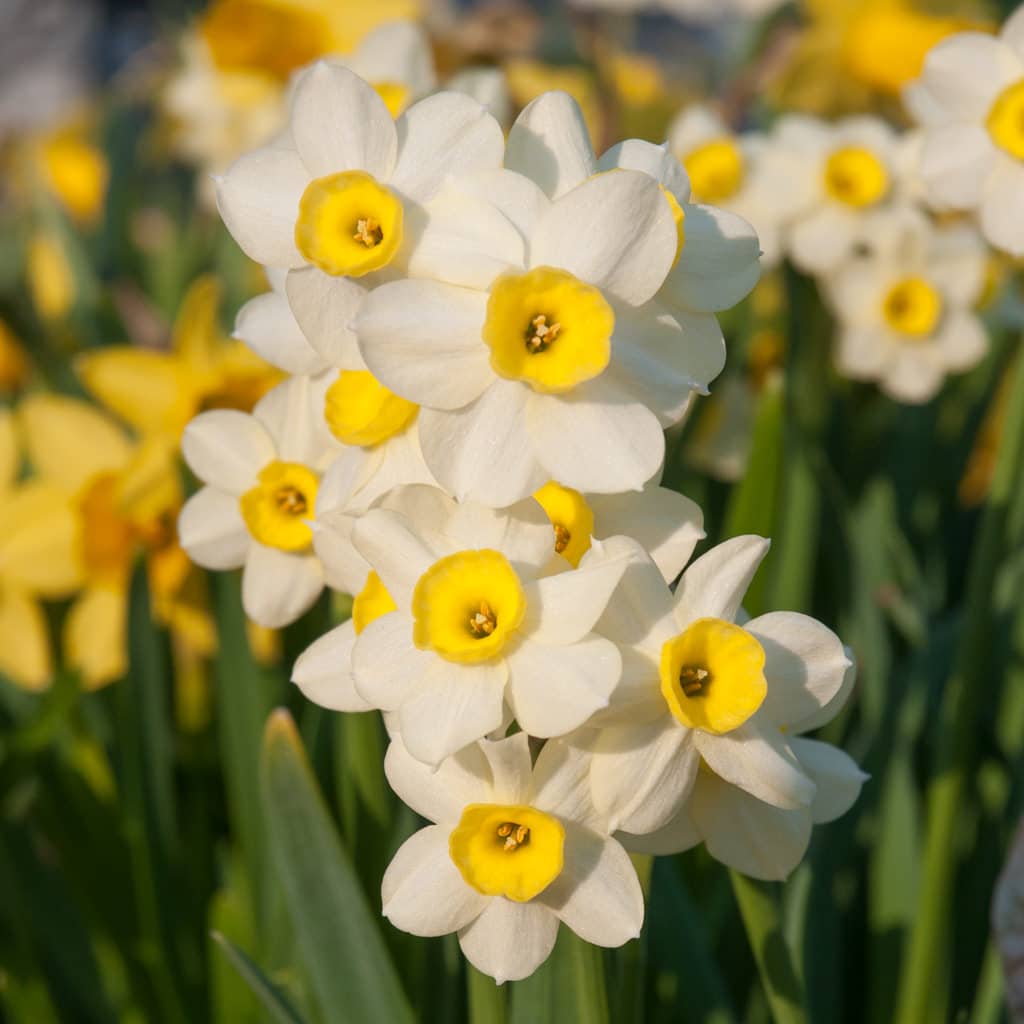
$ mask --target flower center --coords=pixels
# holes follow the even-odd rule
[[[308,520],[313,516],[319,481],[317,475],[305,465],[274,460],[260,471],[257,484],[239,498],[242,516],[252,536],[261,543],[284,551],[297,552],[308,548],[312,540],[312,533]]]
[[[497,657],[523,619],[526,603],[518,576],[506,558],[494,549],[465,550],[441,559],[426,570],[415,585],[412,602],[414,644],[421,649],[431,649],[447,660],[465,664],[479,663]]]
[[[883,301],[883,315],[889,327],[909,340],[921,340],[932,334],[940,321],[943,311],[943,299],[938,290],[921,277],[912,276],[901,280],[888,291]]]
[[[309,262],[331,275],[358,277],[379,269],[392,261],[402,241],[403,209],[398,197],[364,171],[345,171],[312,180],[300,200],[295,232],[296,247]]]
[[[727,136],[707,142],[695,148],[683,157],[682,161],[689,177],[694,199],[703,202],[718,203],[733,197],[742,186],[745,174],[745,164],[743,155],[735,141]]]
[[[485,895],[502,896],[517,902],[529,901],[545,890],[561,873],[564,862],[564,828],[556,818],[532,807],[516,805],[472,804],[464,808],[460,821],[449,836],[449,854],[467,884]]]
[[[717,734],[727,733],[741,725],[755,713],[765,698],[767,685],[763,672],[765,661],[764,649],[752,635],[735,624],[712,618],[702,618],[662,646],[660,665],[661,692],[673,716],[685,726]]]
[[[370,623],[383,616],[397,610],[397,606],[376,572],[370,570],[363,588],[353,601],[352,610],[352,617],[355,633],[360,634]]]
[[[565,557],[576,568],[584,554],[590,549],[594,523],[593,511],[579,491],[562,486],[554,481],[550,481],[533,494],[534,499],[541,505],[552,524],[555,537],[554,550]]]
[[[497,374],[508,379],[523,381],[538,391],[546,393],[565,392],[603,372],[610,359],[610,340],[614,324],[614,313],[598,289],[584,283],[566,271],[549,267],[539,267],[524,273],[507,273],[498,278],[491,289],[482,336],[491,351],[490,364]]]
[[[836,201],[855,208],[862,208],[874,205],[885,197],[889,189],[889,175],[885,166],[877,156],[866,148],[857,146],[845,146],[834,151],[825,163],[824,181],[826,193]]]
[[[986,126],[995,144],[1016,159],[1024,161],[1024,78],[1007,87],[997,98],[989,111]]]
[[[412,423],[418,412],[418,406],[396,395],[379,383],[369,371],[343,370],[327,390],[325,398],[325,419],[332,434],[345,444],[364,447],[371,447],[401,433]]]

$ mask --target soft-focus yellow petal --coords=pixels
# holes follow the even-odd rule
[[[20,454],[14,417],[10,409],[4,408],[0,410],[0,495],[10,489],[17,478],[20,464]]]
[[[48,138],[41,147],[42,164],[47,184],[74,219],[84,223],[95,223],[103,204],[109,178],[109,167],[104,153],[76,132],[64,130]]]
[[[141,433],[165,432],[177,437],[188,421],[198,410],[197,385],[201,384],[177,356],[168,353],[141,349],[130,346],[117,346],[85,354],[76,361],[76,368],[86,388],[107,408]]]
[[[50,234],[39,232],[30,239],[27,247],[25,268],[33,304],[39,316],[45,320],[60,320],[66,316],[75,300],[76,288],[74,274],[59,240]]]
[[[218,348],[225,339],[218,320],[218,311],[222,295],[222,289],[217,279],[211,275],[205,275],[196,279],[189,287],[183,299],[175,321],[172,338],[172,349],[187,365],[192,374],[204,374],[210,371],[217,355]]]
[[[122,677],[127,669],[126,646],[127,603],[125,589],[113,586],[99,586],[86,589],[71,607],[65,620],[63,635],[65,659],[68,665],[81,673],[83,689],[96,690]]]
[[[19,413],[23,440],[37,475],[74,495],[92,477],[101,472],[116,472],[128,463],[132,448],[127,436],[112,419],[81,400],[51,394],[37,394],[28,397],[20,404]]]
[[[82,584],[82,563],[80,555],[79,521],[76,510],[67,494],[55,486],[39,481],[32,481],[13,490],[0,501],[0,585],[11,585],[43,597],[65,597]]]
[[[7,677],[18,686],[31,691],[40,691],[48,688],[52,680],[52,659],[45,615],[41,607],[27,595],[5,587],[0,592],[0,674]]]
[[[175,512],[182,501],[181,487],[177,469],[177,443],[169,436],[154,436],[140,443],[118,480],[117,493],[118,512],[127,520],[143,531],[144,539],[154,540],[145,535],[157,522]]]

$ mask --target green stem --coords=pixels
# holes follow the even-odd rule
[[[489,977],[467,964],[467,988],[470,1024],[505,1024],[507,1014],[505,990],[499,986]]]
[[[922,884],[919,895],[918,910],[902,980],[897,1018],[898,1024],[924,1024],[931,1019],[930,1008],[948,937],[948,920],[957,856],[960,815],[967,775],[973,760],[980,704],[988,690],[984,679],[991,651],[992,582],[1006,553],[1006,533],[1010,507],[1024,474],[1024,359],[1018,356],[1009,406],[990,492],[970,565],[966,596],[966,619],[952,674],[946,684],[938,722],[937,755],[927,799],[927,826]]]
[[[769,884],[753,880],[733,871],[731,877],[734,892],[775,1024],[805,1024],[803,987],[792,962],[792,958],[784,937],[780,912],[775,892]]]

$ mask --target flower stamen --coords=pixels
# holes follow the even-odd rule
[[[374,248],[383,241],[383,232],[379,223],[375,218],[362,218],[357,221],[357,229],[353,237],[354,240],[361,242],[369,249]]]
[[[512,852],[529,841],[530,829],[526,826],[513,822],[504,822],[496,829],[498,837],[504,839],[503,849],[507,852]]]
[[[286,485],[277,490],[274,496],[275,505],[283,512],[292,515],[301,515],[306,513],[308,505],[306,498],[296,486]]]
[[[539,314],[530,321],[530,326],[526,335],[526,347],[530,353],[535,354],[546,351],[557,338],[562,326],[559,322],[549,325],[545,314]]]
[[[491,635],[496,627],[497,619],[486,601],[481,601],[478,611],[471,615],[469,621],[469,630],[474,637],[481,638]]]
[[[555,535],[555,549],[556,553],[561,554],[566,550],[572,539],[570,531],[563,524],[555,523],[553,527]]]
[[[679,678],[680,685],[685,696],[701,696],[705,694],[706,687],[710,685],[710,672],[705,668],[698,666],[685,666],[680,669]]]

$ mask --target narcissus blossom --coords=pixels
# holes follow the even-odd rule
[[[552,526],[537,503],[529,500],[499,513],[476,503],[456,503],[435,487],[408,487],[393,507],[372,509],[357,520],[352,536],[356,547],[376,573],[396,609],[373,620],[359,633],[351,654],[356,690],[372,706],[397,713],[397,727],[410,754],[433,765],[502,724],[506,701],[524,731],[539,737],[559,736],[581,725],[596,711],[604,707],[619,678],[621,663],[617,646],[593,631],[626,567],[628,559],[609,554],[597,544],[574,569],[538,579],[552,552]]]
[[[724,542],[700,557],[686,570],[673,596],[654,565],[639,553],[597,627],[623,647],[623,680],[595,736],[582,738],[594,755],[591,779],[594,803],[618,830],[641,834],[654,831],[672,819],[692,790],[701,765],[762,801],[787,810],[811,807],[816,786],[799,761],[781,728],[804,718],[829,701],[839,689],[850,663],[837,637],[817,621],[795,613],[771,613],[737,624],[742,597],[769,546],[766,540],[748,535]],[[625,549],[629,543],[619,539],[612,543]],[[623,724],[614,724],[617,710]]]
[[[182,442],[183,455],[191,470],[205,484],[184,506],[178,524],[181,543],[193,560],[206,568],[219,570],[243,567],[243,602],[247,615],[260,625],[275,628],[289,624],[310,608],[324,587],[324,570],[313,548],[312,520],[316,514],[321,473],[334,453],[314,409],[310,379],[296,376],[273,390],[257,404],[252,415],[230,410],[217,410],[201,414],[187,426]]]
[[[475,743],[442,763],[436,772],[416,761],[397,741],[390,746],[384,765],[390,785],[407,804],[433,824],[417,832],[402,845],[386,871],[382,886],[383,913],[399,928],[422,937],[458,933],[460,947],[471,964],[500,983],[529,976],[550,954],[561,922],[589,943],[614,948],[638,936],[643,922],[643,894],[631,862],[587,797],[587,755],[556,741],[547,742],[532,765],[528,737],[522,732],[504,740]]]
[[[828,292],[839,319],[836,363],[841,372],[858,379],[876,380],[882,390],[898,401],[916,403],[927,401],[939,390],[946,374],[965,371],[982,359],[988,345],[986,330],[973,309],[985,284],[986,250],[974,227],[961,223],[935,228],[921,216],[907,215],[866,255],[851,262],[829,280]]]
[[[992,244],[1017,256],[1024,254],[1024,9],[1019,9],[1005,23],[998,38],[978,32],[961,32],[942,41],[929,52],[920,78],[905,89],[904,101],[925,134],[919,170],[931,200],[940,207],[976,211],[985,237]]]

